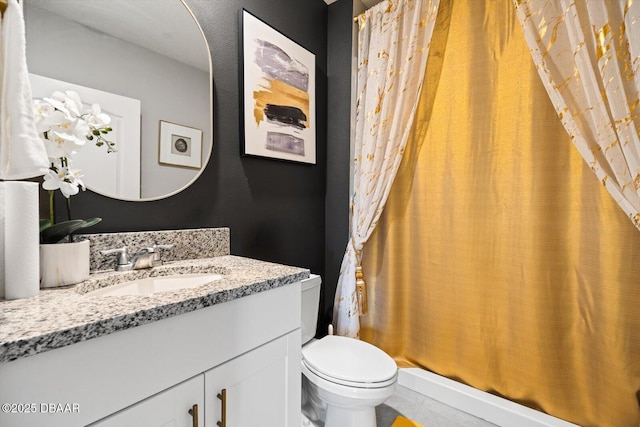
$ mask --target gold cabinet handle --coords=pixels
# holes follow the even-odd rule
[[[188,410],[188,412],[192,417],[192,426],[194,427],[198,427],[198,405],[196,404],[194,404],[191,409]]]
[[[217,424],[218,427],[226,427],[226,389],[221,389],[221,393],[217,394],[217,398],[221,400],[221,421],[218,421]]]

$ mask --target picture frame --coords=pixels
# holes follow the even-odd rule
[[[159,123],[159,164],[200,169],[202,164],[202,130],[195,128],[161,120]]]
[[[315,55],[246,10],[242,8],[240,18],[241,46],[241,89],[242,97],[241,108],[243,112],[241,116],[241,155],[252,156],[311,164],[316,164],[316,129]]]

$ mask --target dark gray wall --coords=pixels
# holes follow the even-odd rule
[[[327,64],[328,86],[327,139],[327,167],[325,221],[325,269],[324,284],[321,296],[323,303],[319,328],[320,335],[325,335],[327,324],[331,322],[334,297],[341,264],[349,234],[349,189],[350,157],[350,110],[352,41],[353,17],[352,0],[339,0],[328,6],[328,48]]]
[[[348,238],[350,135],[351,52],[353,21],[352,0],[340,0],[328,6],[321,0],[186,0],[202,26],[210,46],[214,69],[214,143],[212,157],[204,173],[190,188],[175,196],[155,202],[123,202],[110,199],[88,192],[72,197],[74,217],[102,216],[104,220],[92,232],[151,230],[227,226],[231,228],[231,250],[233,254],[288,264],[307,267],[323,276],[319,325],[319,335],[324,335],[330,321],[339,269]],[[316,55],[317,135],[317,165],[313,166],[240,156],[239,12],[243,7],[300,44]]]
[[[203,28],[210,47],[213,63],[214,87],[213,137],[214,142],[211,160],[201,177],[188,189],[170,198],[152,202],[126,202],[110,199],[87,191],[72,198],[73,215],[79,218],[102,216],[103,222],[92,228],[90,232],[135,231],[226,226],[231,228],[231,253],[237,255],[310,268],[312,272],[324,275],[325,219],[325,196],[327,161],[327,4],[320,0],[186,0]],[[239,12],[243,7],[283,33],[316,55],[317,137],[317,165],[307,165],[240,156],[239,31]]]

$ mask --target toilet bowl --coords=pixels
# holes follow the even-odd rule
[[[313,324],[315,334],[315,323],[310,317],[305,320],[307,306],[315,299],[316,285],[319,298],[320,277],[311,276],[308,282],[303,281],[303,341],[301,370],[303,375],[303,390],[305,406],[303,413],[304,424],[308,426],[307,418],[324,422],[324,427],[376,427],[375,407],[388,399],[395,391],[397,380],[397,366],[394,360],[382,350],[366,342],[346,337],[330,335],[318,340],[310,340],[314,335],[305,334],[304,324]],[[323,407],[309,409],[309,404],[319,400]],[[318,299],[313,307],[317,315]]]

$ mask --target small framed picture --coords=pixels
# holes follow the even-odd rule
[[[159,138],[159,163],[161,164],[201,169],[202,155],[202,130],[165,121],[160,121]]]

